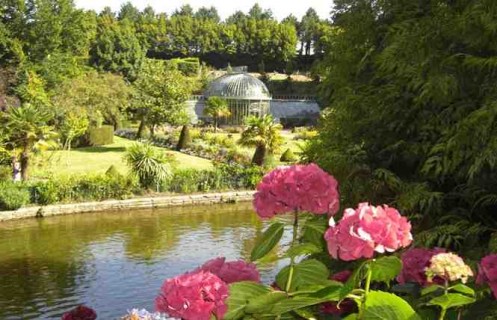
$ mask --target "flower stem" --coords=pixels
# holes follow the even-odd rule
[[[366,280],[365,284],[365,288],[361,303],[359,312],[358,319],[363,319],[364,315],[365,307],[368,294],[370,290],[370,286],[372,278],[372,270],[369,264],[366,265],[367,269]]]
[[[295,257],[292,256],[290,260],[289,272],[288,279],[286,285],[285,291],[288,292],[290,291],[291,285],[293,278],[294,271]],[[294,217],[293,230],[291,246],[292,247],[296,244],[298,231],[298,211],[294,210]]]
[[[449,283],[448,279],[445,279],[444,288],[444,295],[447,295],[449,290]],[[442,308],[440,315],[439,320],[443,320],[445,317],[445,316],[447,309],[443,307]]]

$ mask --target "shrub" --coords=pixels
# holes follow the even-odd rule
[[[186,149],[191,142],[191,137],[189,131],[189,127],[188,125],[184,125],[182,129],[176,149],[179,151],[179,150]]]
[[[20,208],[24,206],[30,202],[30,195],[28,190],[24,186],[20,184],[16,184],[12,182],[0,182],[0,210],[15,210]]]
[[[120,175],[114,176],[106,175],[93,175],[67,178],[61,177],[52,180],[35,182],[31,187],[33,202],[43,205],[47,205],[64,202],[98,201],[110,199],[123,199],[127,198],[137,191],[137,186],[136,181],[131,177]]]
[[[91,146],[98,146],[112,144],[114,135],[114,127],[109,125],[104,125],[97,128],[89,128],[87,133],[85,136],[85,144]]]
[[[164,154],[150,144],[148,143],[135,143],[127,149],[125,156],[126,161],[130,167],[132,173],[138,177],[139,182],[142,187],[147,188],[154,186],[158,186],[169,177],[171,173],[171,169],[167,159]]]
[[[289,147],[281,156],[280,159],[281,162],[293,162],[297,161],[297,157]]]
[[[106,172],[106,176],[113,177],[119,177],[121,175],[120,173],[114,165],[111,165]]]
[[[12,167],[10,166],[3,165],[1,166],[0,167],[0,181],[8,181],[12,180],[13,173],[12,172]]]

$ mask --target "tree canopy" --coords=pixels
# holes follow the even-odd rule
[[[490,0],[458,1],[417,1],[401,0],[373,1],[335,0],[334,29],[326,41],[326,56],[321,68],[324,81],[321,87],[322,98],[328,106],[321,122],[320,133],[309,150],[310,159],[319,163],[335,174],[342,183],[341,189],[348,205],[367,199],[380,203],[389,203],[420,219],[427,226],[476,222],[494,228],[497,224],[494,213],[497,189],[495,171],[497,152],[496,123],[494,113],[497,102],[496,79],[497,44],[494,40],[497,34],[494,21],[497,14],[497,2]],[[455,246],[454,237],[446,236],[443,240]]]

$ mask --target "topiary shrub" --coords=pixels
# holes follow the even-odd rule
[[[114,131],[114,127],[109,125],[104,125],[97,128],[89,128],[84,140],[85,140],[85,145],[90,146],[99,146],[111,144],[113,143]]]
[[[15,184],[11,182],[4,182],[0,184],[0,210],[16,210],[24,206],[30,202],[30,195],[29,191],[21,186]]]
[[[120,177],[121,175],[120,173],[114,165],[111,165],[106,172],[105,175],[111,177]]]
[[[182,129],[176,149],[179,151],[183,149],[186,149],[191,142],[192,141],[191,138],[189,131],[189,127],[186,125],[184,125]]]
[[[281,156],[280,159],[281,162],[293,162],[297,161],[297,157],[289,147]]]

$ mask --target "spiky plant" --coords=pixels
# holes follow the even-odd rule
[[[268,155],[270,155],[279,150],[283,143],[283,139],[281,135],[282,125],[275,123],[271,115],[266,115],[262,117],[251,116],[246,119],[247,128],[241,135],[241,137],[238,143],[243,146],[254,147],[256,148],[252,161],[252,163],[260,166],[264,165]]]
[[[126,149],[125,160],[131,170],[132,174],[137,175],[140,185],[145,188],[149,188],[154,187],[158,189],[158,186],[171,176],[171,167],[168,158],[156,148],[149,143],[135,143]]]

